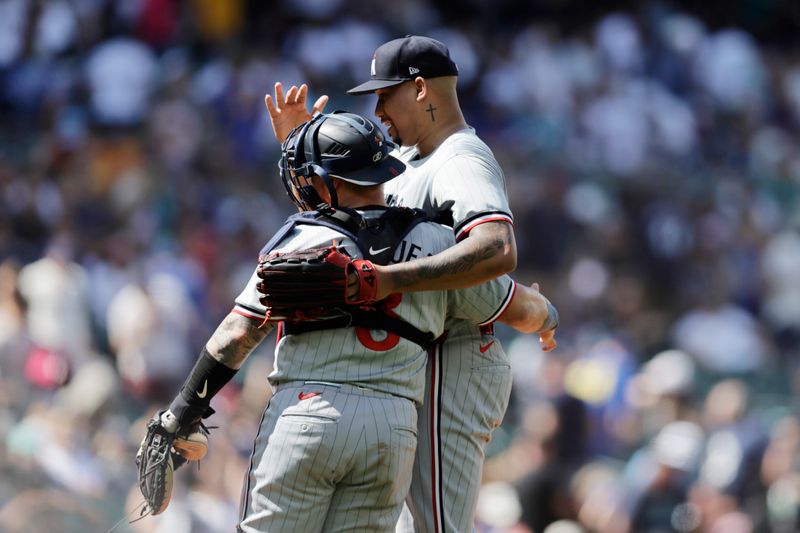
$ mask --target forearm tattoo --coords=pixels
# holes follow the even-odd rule
[[[507,234],[500,232],[481,239],[480,246],[474,246],[472,250],[455,256],[445,253],[418,260],[407,264],[406,269],[396,272],[393,280],[397,288],[405,288],[424,280],[433,280],[447,276],[471,271],[479,264],[494,257],[504,249],[509,243]]]
[[[249,355],[260,343],[269,332],[271,328],[266,327],[260,328],[256,322],[231,312],[220,324],[208,343],[209,352],[221,363],[231,368],[239,368]]]

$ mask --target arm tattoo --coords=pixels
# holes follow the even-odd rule
[[[481,243],[481,247],[475,247],[467,253],[460,254],[454,258],[433,256],[408,263],[408,271],[400,271],[395,274],[394,282],[398,288],[405,288],[423,280],[431,280],[446,276],[470,271],[478,264],[493,257],[499,253],[508,245],[508,235],[501,234],[494,234]]]
[[[219,362],[231,368],[238,369],[249,355],[260,343],[269,332],[271,328],[267,327],[259,328],[256,322],[234,313],[229,313],[219,326],[207,343],[208,350]]]

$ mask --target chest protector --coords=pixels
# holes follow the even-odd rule
[[[328,227],[352,240],[358,247],[363,257],[379,265],[388,265],[394,256],[396,249],[408,233],[418,224],[430,220],[422,210],[399,207],[379,207],[385,211],[381,216],[366,218],[353,209],[340,208],[331,214],[315,212],[298,213],[289,217],[284,225],[265,246],[260,252],[260,256],[264,256],[272,251],[296,226],[307,225]],[[432,346],[434,338],[431,332],[424,332],[400,318],[388,315],[377,307],[369,307],[353,305],[343,305],[339,308],[344,312],[341,316],[313,321],[285,322],[283,330],[285,334],[295,335],[313,331],[351,327],[361,327],[386,331],[407,339],[419,345],[427,350]]]

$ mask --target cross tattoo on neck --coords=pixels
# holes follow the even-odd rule
[[[427,113],[428,111],[431,115],[431,118],[432,122],[436,122],[435,121],[434,111],[438,108],[433,107],[432,104],[429,104],[429,106],[426,110]]]

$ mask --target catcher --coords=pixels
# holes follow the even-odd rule
[[[140,487],[154,515],[168,505],[173,469],[179,461],[204,455],[206,444],[200,421],[211,413],[210,402],[277,322],[283,321],[275,352],[275,368],[268,378],[274,392],[260,424],[243,493],[242,514],[237,530],[247,532],[352,530],[357,531],[393,531],[410,485],[416,445],[417,407],[423,400],[427,350],[444,329],[444,317],[451,313],[479,324],[491,323],[503,313],[503,320],[523,331],[549,331],[546,349],[550,348],[558,313],[535,288],[519,287],[508,277],[475,288],[449,292],[432,291],[393,295],[377,303],[369,297],[374,263],[387,264],[414,253],[419,256],[439,253],[454,244],[452,230],[429,220],[417,210],[385,207],[382,184],[403,172],[404,164],[388,154],[392,146],[373,122],[353,113],[318,114],[291,132],[282,146],[281,175],[290,198],[301,210],[263,247],[260,263],[232,310],[212,335],[187,379],[168,409],[153,417],[139,453]],[[358,305],[341,305],[349,276],[366,296]]]

